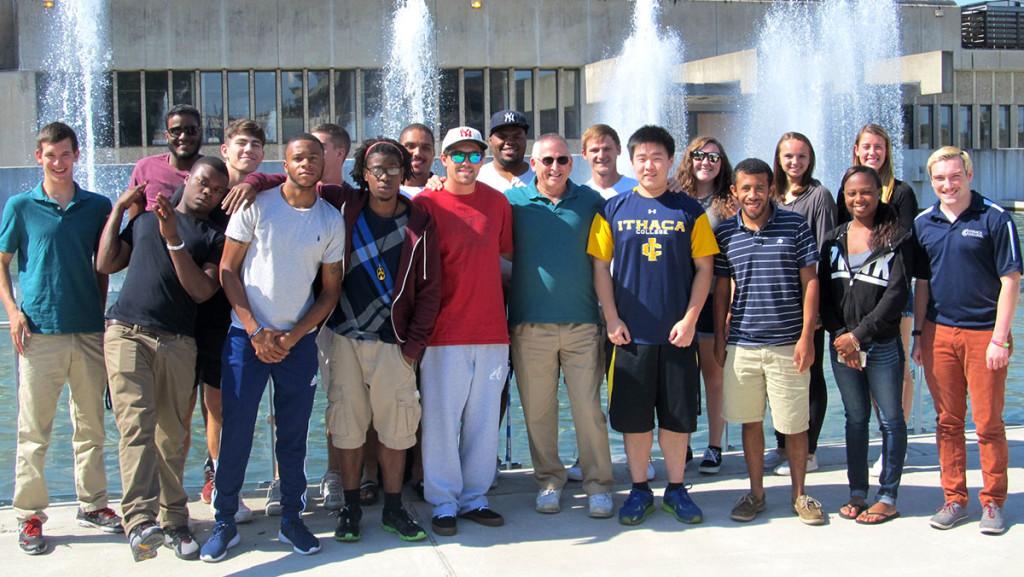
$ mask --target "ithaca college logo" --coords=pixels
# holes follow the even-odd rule
[[[662,253],[661,249],[662,245],[658,243],[655,238],[649,238],[646,243],[642,247],[642,254],[646,257],[649,262],[656,262],[658,258]]]
[[[514,113],[510,112],[507,112],[504,116],[504,122],[509,123],[513,123],[516,121],[516,117]]]
[[[969,229],[963,229],[961,233],[963,237],[984,238],[983,232],[979,230]]]
[[[470,138],[473,136],[472,129],[468,128],[464,128],[460,130],[460,136],[466,138]]]

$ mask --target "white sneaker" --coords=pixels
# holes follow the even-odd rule
[[[879,455],[878,459],[874,463],[870,469],[871,476],[876,477],[880,477],[882,472],[883,464],[883,456]]]
[[[593,518],[608,518],[613,515],[614,507],[613,499],[610,493],[597,493],[588,496],[588,506],[589,516]]]
[[[535,508],[537,512],[551,514],[560,512],[560,503],[561,489],[545,489],[539,491],[536,498]]]
[[[328,510],[336,511],[341,509],[344,505],[344,500],[343,489],[340,476],[336,471],[328,471],[323,476],[320,483],[320,492],[323,499],[323,507]]]
[[[248,507],[240,496],[238,500],[238,508],[234,516],[235,524],[244,524],[252,522],[253,518],[253,511]],[[217,512],[215,505],[216,497],[216,490],[215,488],[211,495],[210,509],[215,516]]]
[[[809,473],[818,470],[819,466],[815,454],[809,454],[807,459],[806,472]],[[788,461],[779,465],[774,471],[776,475],[783,476],[789,476],[791,472]]]
[[[764,462],[763,466],[765,470],[773,470],[785,462],[787,458],[784,452],[779,449],[771,449],[773,450],[766,451],[764,455]]]
[[[654,468],[653,460],[650,460],[647,467],[647,481],[653,481],[656,476],[655,466]]]
[[[583,479],[583,475],[578,458],[571,467],[567,468],[567,477],[569,481],[581,482]]]

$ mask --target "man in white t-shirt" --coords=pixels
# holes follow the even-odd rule
[[[535,175],[525,157],[528,134],[530,126],[524,113],[513,110],[506,110],[495,113],[492,117],[488,141],[493,161],[480,168],[477,180],[501,192],[512,188],[528,186],[534,182]]]
[[[295,552],[306,555],[319,552],[319,541],[305,526],[299,516],[305,505],[306,478],[304,468],[308,427],[316,388],[313,379],[318,367],[315,330],[339,301],[342,280],[345,234],[341,214],[316,193],[324,168],[324,147],[314,135],[304,133],[288,141],[285,156],[286,183],[257,197],[251,205],[230,217],[220,271],[223,288],[233,307],[232,321],[224,351],[222,383],[223,423],[220,458],[215,479],[216,525],[200,556],[206,562],[221,561],[239,540],[234,518],[253,440],[256,417],[268,378],[273,378],[277,437],[275,449],[280,471],[282,516],[279,539],[292,545]],[[315,300],[312,286],[319,271],[323,288]]]
[[[618,173],[616,162],[621,153],[621,145],[619,137],[615,130],[606,124],[595,124],[588,128],[582,136],[582,149],[583,155],[590,165],[592,178],[584,184],[600,193],[604,198],[608,199],[631,190],[638,185],[637,180]]]

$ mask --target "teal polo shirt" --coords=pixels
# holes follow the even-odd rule
[[[102,301],[94,267],[93,257],[104,224],[111,211],[111,201],[105,197],[82,189],[77,185],[73,199],[65,209],[44,194],[41,183],[35,189],[12,196],[5,204],[0,232],[0,252],[17,253],[18,259],[20,307],[27,317],[32,332],[50,334],[103,331]]]
[[[592,221],[605,202],[601,195],[588,187],[577,185],[570,180],[562,199],[555,205],[537,190],[535,181],[528,186],[509,189],[505,193],[512,207],[513,215],[514,250],[509,309],[510,326],[522,323],[598,323],[598,306],[593,284],[591,259],[587,253],[587,242]]]

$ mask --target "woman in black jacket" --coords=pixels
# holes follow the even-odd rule
[[[909,231],[904,228],[892,207],[880,201],[882,182],[877,172],[869,166],[860,165],[849,168],[843,179],[844,201],[852,220],[833,229],[823,245],[818,269],[822,323],[834,338],[830,348],[833,370],[844,404],[846,416],[846,444],[850,501],[839,510],[839,516],[865,524],[882,523],[898,516],[896,501],[907,445],[907,431],[901,402],[904,360],[901,355],[900,319],[908,297],[909,279],[905,256],[910,252]],[[878,405],[883,436],[883,463],[876,503],[868,507],[868,429],[873,398]]]

